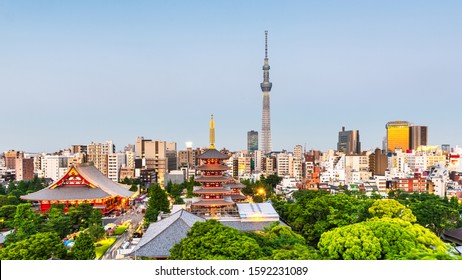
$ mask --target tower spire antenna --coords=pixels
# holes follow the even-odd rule
[[[265,58],[268,58],[268,46],[267,42],[268,32],[269,31],[265,30]]]
[[[211,114],[210,127],[210,149],[215,149],[214,143],[215,141],[215,132],[213,114]]]

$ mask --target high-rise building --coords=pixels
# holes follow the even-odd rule
[[[135,152],[136,158],[144,158],[145,154],[145,142],[149,142],[152,140],[144,139],[144,137],[137,137],[136,143],[135,146]]]
[[[296,145],[294,148],[294,158],[299,159],[303,159],[303,146],[301,145]]]
[[[94,166],[102,173],[107,177],[108,175],[108,155],[115,154],[115,146],[112,141],[113,140],[109,140],[104,143],[93,143],[93,142],[89,145],[87,145],[87,158],[88,162],[93,162]]]
[[[16,179],[17,181],[26,180],[32,180],[34,177],[34,159],[32,158],[17,158],[16,161],[15,165],[16,175]]]
[[[416,150],[421,146],[427,146],[428,138],[428,127],[426,126],[421,126],[413,125],[415,126],[410,126],[410,149],[415,150]]]
[[[262,112],[261,149],[265,154],[272,151],[271,129],[270,114],[270,92],[273,84],[269,80],[269,73],[270,67],[268,63],[268,56],[267,39],[268,31],[265,31],[265,51],[264,66],[262,67],[263,71],[263,81],[260,85],[263,93],[263,108]]]
[[[87,153],[87,145],[72,145],[71,148],[71,152],[75,154],[76,153]]]
[[[118,183],[120,172],[121,167],[126,166],[126,154],[121,152],[119,153],[109,154],[108,157],[108,173],[107,177],[111,180]]]
[[[427,146],[428,140],[428,126],[423,126],[415,125],[405,121],[395,121],[386,123],[387,135],[387,152],[394,152],[394,150],[400,148],[404,153],[408,150],[417,150],[421,146]]]
[[[164,177],[169,171],[177,169],[177,153],[176,142],[172,142],[147,140],[142,137],[138,137],[137,140],[135,153],[137,158],[141,158],[143,163],[143,168],[148,169],[154,170],[157,174],[158,183],[163,184]]]
[[[358,130],[353,130],[345,131],[345,127],[342,127],[342,131],[338,132],[338,137],[337,150],[342,152],[348,155],[355,154],[360,154],[361,152],[361,146],[359,132]]]
[[[251,153],[257,150],[258,150],[258,132],[253,130],[247,132],[247,149],[249,153]]]
[[[387,136],[387,152],[394,152],[395,149],[399,148],[403,151],[410,150],[410,126],[409,122],[403,121],[393,121],[386,124]]]
[[[197,151],[192,149],[192,147],[188,147],[186,150],[182,150],[178,152],[178,167],[186,167],[191,168],[195,166],[196,153]]]
[[[67,173],[69,165],[68,164],[69,157],[61,155],[46,155],[41,158],[41,166],[39,170],[39,177],[48,178],[53,179],[51,180],[56,181]]]
[[[7,169],[15,170],[15,177],[17,181],[26,180],[32,180],[34,176],[34,158],[26,158],[23,152],[11,150],[4,153],[5,165]]]
[[[4,152],[4,155],[5,165],[7,168],[8,169],[15,169],[16,167],[16,159],[19,158],[23,158],[25,153],[13,150],[9,150],[11,151]]]
[[[379,148],[376,148],[374,152],[375,153],[370,154],[369,157],[369,171],[372,172],[372,175],[385,175],[385,172],[388,166],[388,159],[387,155],[382,152]]]

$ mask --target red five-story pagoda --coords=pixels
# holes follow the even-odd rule
[[[201,172],[201,175],[194,180],[202,185],[194,188],[193,193],[199,196],[193,199],[191,206],[191,213],[207,218],[219,218],[225,216],[236,216],[237,214],[235,203],[231,198],[233,191],[229,187],[225,187],[223,184],[231,179],[223,173],[230,168],[224,165],[223,161],[229,158],[228,156],[216,150],[214,144],[215,140],[215,136],[213,115],[212,114],[210,124],[210,148],[198,157],[201,161],[201,165],[196,168]]]

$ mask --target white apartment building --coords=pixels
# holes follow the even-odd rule
[[[348,155],[344,156],[345,162],[345,183],[348,184],[364,182],[368,180],[373,175],[369,170],[369,156],[365,155]]]
[[[392,180],[390,179],[398,177],[401,178],[406,177],[412,173],[407,162],[407,158],[405,153],[403,153],[401,149],[396,149],[394,154],[393,155],[388,157],[388,170],[386,173],[387,179]]]
[[[410,171],[419,172],[425,171],[427,168],[427,158],[425,154],[417,154],[417,156],[414,152],[413,154],[406,154],[406,158],[408,166],[410,170]]]
[[[434,194],[439,196],[441,197],[445,197],[446,195],[447,186],[450,181],[449,176],[449,171],[447,167],[443,164],[440,163],[433,167],[432,171],[429,175],[429,179],[431,180],[434,185]]]
[[[345,154],[337,155],[334,153],[329,153],[329,157],[325,157],[325,161],[321,162],[321,167],[324,171],[320,174],[320,181],[323,183],[329,183],[336,182],[345,183]]]
[[[112,140],[109,140],[104,143],[92,143],[87,146],[87,162],[93,162],[94,166],[102,173],[106,176],[108,176],[108,155],[111,155],[115,153],[115,146]]]
[[[303,176],[303,171],[302,166],[303,164],[302,159],[298,158],[293,158],[292,165],[292,177],[294,177],[296,181],[300,182],[302,180]]]
[[[126,166],[126,153],[117,153],[113,154],[109,154],[108,157],[108,178],[115,182],[118,182],[119,176],[120,168]]]
[[[45,155],[41,157],[40,162],[41,166],[37,173],[38,177],[45,178],[49,178],[55,181],[64,176],[68,169],[68,160],[73,156],[53,155]]]
[[[255,172],[258,173],[262,171],[262,168],[263,154],[261,150],[256,150],[253,155],[255,167]]]
[[[252,158],[250,156],[244,155],[242,155],[238,157],[238,174],[239,178],[246,175],[250,175],[251,173],[251,162]]]
[[[291,168],[292,155],[291,154],[283,153],[278,153],[276,159],[277,165],[276,163],[277,169],[277,175],[280,177],[290,176]]]

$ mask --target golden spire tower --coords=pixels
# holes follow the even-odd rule
[[[213,114],[211,115],[210,126],[210,149],[215,149],[214,143],[215,141],[215,132]]]

